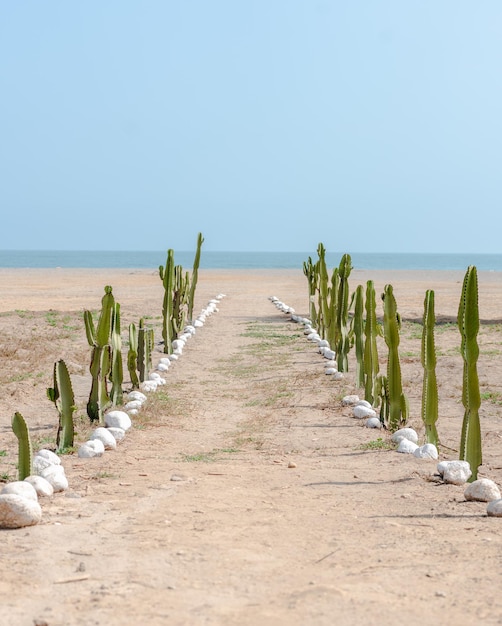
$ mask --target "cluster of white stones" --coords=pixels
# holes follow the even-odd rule
[[[268,298],[280,311],[291,316],[290,321],[304,325],[304,335],[306,335],[307,340],[313,343],[317,346],[319,352],[326,360],[324,364],[324,372],[326,375],[333,376],[334,381],[343,379],[343,373],[337,370],[336,355],[335,351],[331,348],[329,342],[321,337],[313,326],[310,319],[296,315],[295,310],[281,301],[276,296],[272,296]]]
[[[50,450],[41,449],[33,458],[33,474],[29,476],[23,481],[14,481],[4,486],[0,493],[0,528],[19,528],[36,524],[42,519],[42,510],[38,501],[38,497],[50,497],[56,492],[65,491],[68,487],[68,482],[60,458]]]

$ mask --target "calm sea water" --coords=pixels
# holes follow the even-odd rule
[[[0,268],[149,268],[156,269],[166,261],[166,252],[157,251],[13,251],[5,250],[0,252]],[[465,270],[469,265],[475,265],[479,271],[502,271],[502,254],[435,254],[351,253],[352,263],[355,269]],[[228,252],[206,251],[202,250],[200,268],[212,269],[302,269],[303,263],[310,256],[313,261],[317,261],[317,252]],[[193,263],[194,252],[175,252],[175,262],[190,270]],[[341,253],[326,253],[326,260],[329,268],[337,266],[342,255]]]

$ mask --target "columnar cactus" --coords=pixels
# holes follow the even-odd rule
[[[112,313],[111,336],[111,346],[112,352],[110,377],[112,385],[110,394],[111,402],[115,405],[121,405],[123,401],[123,393],[122,389],[123,379],[122,350],[120,319],[120,303],[114,302]]]
[[[463,380],[462,401],[465,409],[462,427],[460,447],[460,459],[469,462],[472,474],[469,480],[473,481],[477,479],[478,468],[482,463],[482,454],[481,433],[479,415],[479,409],[481,404],[477,366],[479,351],[477,336],[479,328],[478,291],[477,270],[475,266],[469,266],[464,277],[461,297],[459,305],[457,321],[461,337],[461,353],[464,361],[463,372]]]
[[[31,440],[26,422],[23,416],[18,412],[16,412],[12,420],[12,428],[14,433],[18,439],[18,479],[21,481],[32,474],[32,469],[33,457]]]
[[[381,334],[376,315],[376,300],[374,284],[372,280],[368,280],[366,286],[366,293],[365,306],[366,316],[364,332],[365,332],[364,355],[364,378],[365,400],[378,407],[379,397],[375,387],[379,371],[379,361],[377,345],[377,336]]]
[[[425,294],[421,352],[421,360],[424,371],[422,395],[422,417],[425,427],[425,442],[434,444],[437,448],[439,444],[439,439],[436,427],[436,423],[438,418],[438,392],[436,374],[436,356],[434,332],[435,324],[434,297],[434,291],[428,289]]]
[[[303,272],[307,279],[308,283],[309,311],[309,316],[313,327],[317,329],[317,314],[315,298],[317,293],[319,276],[318,273],[318,265],[313,263],[310,256],[307,261],[303,263]]]
[[[143,317],[139,322],[139,326],[137,344],[137,367],[139,374],[139,380],[142,382],[146,380],[152,368],[152,351],[154,344],[154,340],[153,329],[146,328]]]
[[[110,404],[110,398],[108,392],[108,378],[111,367],[111,355],[112,349],[109,342],[112,319],[112,313],[114,305],[114,299],[111,286],[105,286],[105,296],[102,299],[102,308],[96,329],[90,311],[84,311],[84,319],[88,343],[92,348],[90,371],[92,376],[92,382],[90,396],[87,405],[87,412],[91,422],[95,421],[104,422],[104,413]]]
[[[323,244],[319,243],[317,251],[318,253],[318,261],[317,265],[318,269],[318,308],[317,331],[321,337],[327,339],[331,322],[330,316],[329,297],[330,299],[329,278],[325,258],[325,248]]]
[[[351,336],[355,347],[356,365],[356,385],[361,388],[365,386],[364,357],[364,319],[363,315],[364,307],[363,285],[358,285],[354,295],[354,314],[352,319]]]
[[[348,371],[348,355],[350,348],[348,321],[349,297],[349,289],[348,278],[352,269],[350,254],[344,254],[340,262],[338,270],[339,281],[336,314],[336,339],[337,367],[340,372],[344,372]]]
[[[388,428],[393,431],[405,425],[408,417],[408,403],[407,398],[403,392],[402,387],[401,370],[398,349],[400,340],[399,333],[401,322],[397,309],[396,301],[393,292],[392,285],[386,285],[384,289],[383,299],[384,305],[384,338],[388,348],[386,391],[389,405]]]
[[[129,332],[129,345],[127,359],[127,366],[133,390],[134,389],[138,389],[140,381],[137,374],[138,360],[138,334],[137,329],[134,323],[130,323],[128,330]]]
[[[164,345],[164,353],[172,353],[172,342],[176,337],[172,322],[173,318],[173,298],[175,274],[174,255],[174,250],[169,249],[167,253],[167,258],[165,267],[159,265],[159,274],[162,281],[164,289],[163,306],[163,319],[162,334]]]
[[[53,379],[54,381],[54,387],[47,389],[47,396],[55,405],[59,414],[59,422],[56,440],[56,445],[59,453],[73,446],[74,442],[74,427],[73,414],[76,410],[74,394],[69,373],[64,360],[59,360],[54,365]]]
[[[198,271],[200,263],[201,250],[202,244],[204,240],[202,233],[198,233],[197,246],[193,264],[192,274],[188,298],[188,307],[187,316],[190,323],[194,322],[193,321],[193,314],[195,298],[195,293],[198,280]]]

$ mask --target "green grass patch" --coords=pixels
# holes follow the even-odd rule
[[[386,440],[382,438],[378,438],[378,439],[362,444],[357,448],[360,450],[372,450],[376,451],[383,450],[391,450],[395,449],[395,444],[391,441]]]

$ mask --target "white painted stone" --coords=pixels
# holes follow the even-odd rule
[[[358,404],[353,407],[353,416],[358,419],[366,419],[372,417],[376,417],[376,412],[371,408]]]
[[[139,400],[131,400],[124,405],[123,410],[127,412],[134,409],[135,410],[139,410],[142,406],[143,402]]]
[[[341,372],[336,372],[333,376],[334,380],[342,380],[344,378],[344,374]]]
[[[365,400],[359,400],[356,404],[356,406],[362,406],[373,409],[372,404]]]
[[[414,452],[414,456],[418,458],[425,459],[434,459],[434,460],[438,459],[438,451],[435,445],[430,443],[427,443],[422,446],[418,447]]]
[[[39,497],[51,497],[54,492],[53,486],[44,478],[38,475],[32,475],[25,478],[25,481],[31,484],[35,489]]]
[[[330,345],[328,341],[324,339],[320,339],[318,342],[319,349],[320,348],[330,348]]]
[[[105,450],[104,445],[102,441],[98,439],[95,439],[87,441],[80,446],[78,450],[78,458],[88,458],[99,457],[103,455]]]
[[[117,427],[122,429],[126,431],[131,428],[132,424],[131,420],[129,416],[126,412],[118,410],[113,410],[105,414],[105,425],[108,427]]]
[[[46,459],[47,460],[52,464],[56,464],[57,465],[61,464],[61,460],[59,456],[50,450],[46,449],[40,449],[36,454],[36,455]]]
[[[469,463],[467,461],[455,460],[449,461],[441,461],[437,466],[438,473],[442,476],[444,482],[457,485],[465,484],[472,474]]]
[[[159,386],[157,382],[155,381],[143,381],[140,385],[140,389],[145,392],[149,393],[150,392],[155,392]]]
[[[324,358],[328,359],[329,360],[334,360],[336,357],[336,353],[335,351],[330,349],[326,349],[323,354]]]
[[[377,417],[372,417],[368,418],[365,424],[366,428],[382,428],[382,424],[379,418]]]
[[[325,368],[325,370],[324,370],[326,375],[332,375],[337,373],[337,369],[335,368],[329,367],[331,368]]]
[[[342,400],[342,405],[347,406],[349,406],[356,405],[360,400],[359,396],[355,395],[346,395]]]
[[[498,517],[502,517],[502,499],[496,499],[498,500],[491,501],[487,506],[487,515],[490,516]]]
[[[404,438],[402,438],[399,442],[397,449],[397,452],[401,453],[410,454],[414,454],[415,451],[418,447],[418,445],[408,439]]]
[[[168,358],[169,358],[171,362],[176,361],[179,359],[179,355],[175,354],[170,354]]]
[[[8,483],[4,486],[0,492],[0,494],[14,494],[31,500],[38,501],[38,496],[35,488],[31,483],[23,481],[15,481]]]
[[[139,410],[137,409],[132,409],[128,410],[129,417],[133,417],[139,414]]]
[[[162,363],[159,362],[157,366],[157,370],[160,372],[167,372],[169,368],[169,365]]]
[[[42,517],[42,510],[38,502],[23,497],[15,494],[5,494],[0,496],[0,527],[9,529],[20,528],[33,525],[39,523]]]
[[[41,449],[34,455],[33,460],[33,473],[39,475],[41,470],[52,465],[61,465],[61,460],[58,455],[49,450],[45,449]]]
[[[469,501],[476,501],[489,502],[501,499],[501,493],[499,488],[495,482],[486,478],[480,478],[467,485],[464,494],[465,499]]]
[[[107,429],[112,435],[115,439],[117,443],[118,443],[123,440],[125,436],[125,432],[126,431],[121,428],[115,427],[108,427]]]
[[[65,491],[68,487],[68,481],[64,469],[63,465],[52,465],[41,471],[40,475],[48,481],[52,486],[55,492]]]
[[[397,430],[393,433],[392,438],[393,443],[399,443],[402,439],[406,439],[416,444],[418,443],[418,435],[414,429],[408,427]]]
[[[100,440],[103,444],[105,450],[112,450],[116,449],[116,440],[112,433],[106,428],[102,427],[99,427],[94,430],[90,436],[90,441],[96,440]]]
[[[141,391],[135,390],[130,392],[127,396],[127,400],[130,401],[139,401],[143,403],[147,400],[147,396],[143,393]]]
[[[324,367],[327,368],[331,367],[336,369],[337,367],[337,363],[335,360],[331,359],[324,363]]]

